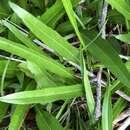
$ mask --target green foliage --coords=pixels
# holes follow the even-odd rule
[[[123,111],[129,107],[128,103],[130,92],[130,63],[129,59],[130,55],[130,21],[130,0],[44,0],[20,0],[22,1],[12,0],[8,1],[2,0],[0,2],[0,79],[1,83],[0,90],[0,130],[10,129],[11,130],[91,130],[109,130],[116,129],[115,127],[121,126],[123,123],[117,126],[113,123]],[[97,99],[102,103],[97,105],[102,108],[100,119],[96,119]],[[102,93],[100,98],[97,91],[100,84],[102,88],[101,93]],[[105,35],[105,39],[102,39],[102,35]],[[101,24],[103,19],[106,23]],[[107,17],[103,18],[106,12]],[[102,72],[100,72],[100,68],[103,68]]]

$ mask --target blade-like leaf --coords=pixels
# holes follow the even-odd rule
[[[13,78],[16,74],[16,73],[18,70],[17,65],[19,64],[15,62],[10,62],[10,64],[9,64],[7,69],[6,76],[8,78]],[[0,76],[2,76],[3,72],[4,69],[7,63],[7,60],[1,60],[0,63]]]
[[[95,107],[95,103],[92,91],[88,77],[88,73],[87,73],[85,61],[83,56],[82,55],[83,65],[83,80],[85,91],[86,98],[87,100],[87,104],[89,112],[90,119],[94,124],[95,119],[94,114]]]
[[[71,78],[73,79],[74,78],[73,75],[74,74],[72,74],[67,70],[66,69],[66,68],[54,60],[48,57],[35,52],[35,51],[24,46],[20,44],[18,44],[16,43],[1,37],[0,40],[0,49],[4,50],[17,55],[21,57],[26,59],[35,63],[41,68],[43,68],[43,67],[49,71],[56,74],[60,75],[60,76],[68,78],[68,79]]]
[[[9,29],[18,39],[28,47],[34,49],[36,51],[41,52],[40,48],[36,45],[24,34],[23,33],[22,31],[21,31],[13,25],[5,20],[2,20],[1,23]]]
[[[100,60],[103,64],[109,68],[122,83],[128,87],[129,87],[130,82],[129,78],[130,80],[130,74],[127,69],[125,65],[124,65],[119,57],[117,52],[114,49],[109,43],[107,40],[104,40],[100,38],[98,38],[90,45],[89,45],[88,49],[92,55]],[[83,36],[84,40],[86,42],[87,46],[96,36],[95,32],[91,32],[91,33],[84,32],[82,36]]]
[[[110,5],[123,15],[124,15],[126,19],[130,20],[130,8],[128,4],[125,0],[107,0]]]
[[[111,91],[110,87],[108,87],[105,93],[104,99],[103,102],[102,119],[102,130],[112,130],[112,110],[111,95]]]
[[[52,88],[45,88],[41,90],[37,90],[29,91],[20,92],[12,94],[10,94],[6,96],[0,97],[0,101],[9,103],[18,104],[24,104],[41,103],[45,103],[43,104],[53,102],[59,100],[72,99],[70,98],[78,97],[83,95],[83,90],[81,85],[73,85],[71,86],[54,87]]]
[[[37,83],[37,87],[39,88],[44,87],[54,86],[55,88],[56,84],[56,83],[51,80],[48,76],[48,72],[47,74],[46,70],[42,69],[39,67],[33,62],[28,61],[27,64],[27,66],[30,71],[34,76],[34,80],[35,79]]]
[[[54,28],[59,19],[62,18],[62,17],[65,13],[65,11],[63,7],[62,1],[60,0],[56,0],[55,4],[51,7],[42,15],[41,15],[40,19],[46,24],[53,28]],[[73,7],[74,6],[76,6],[80,0],[72,0]]]
[[[1,123],[7,112],[9,106],[10,105],[2,102],[0,102],[0,103],[0,123]]]
[[[130,33],[126,34],[122,34],[114,36],[119,40],[123,42],[130,43]]]
[[[76,33],[76,34],[78,37],[82,45],[84,46],[84,42],[82,38],[78,29],[78,26],[75,16],[76,15],[74,11],[73,10],[71,0],[62,0],[62,2],[66,11],[66,12],[73,27]]]
[[[13,113],[11,117],[11,119],[8,130],[20,130],[23,122],[25,118],[30,107],[29,105],[17,105],[14,112]],[[26,86],[28,87],[24,90],[30,90],[34,88],[35,83],[32,81]]]
[[[125,108],[127,105],[127,101],[125,99],[121,98],[119,98],[115,103],[113,107],[113,120],[115,120]]]
[[[49,113],[42,110],[37,109],[36,120],[39,130],[64,130],[64,129],[56,119],[55,117],[54,117],[50,114]]]
[[[72,24],[71,25],[70,21],[69,21],[62,23],[57,27],[57,31],[62,34],[66,34],[74,30]],[[85,26],[87,24],[93,19],[91,17],[84,17],[82,18],[81,19],[81,20]],[[78,22],[78,28],[82,27],[81,26]]]
[[[72,46],[61,36],[55,31],[53,30],[49,27],[36,18],[26,11],[15,4],[10,2],[10,6],[13,10],[22,20],[26,26],[30,29],[33,34],[46,44],[51,48],[55,50],[58,54],[67,59],[72,61],[77,62],[79,61],[78,57],[79,51],[78,53],[78,49],[77,49]]]

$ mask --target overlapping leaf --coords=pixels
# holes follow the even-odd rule
[[[79,51],[78,53],[78,49],[77,49],[72,46],[61,36],[57,32],[53,30],[49,27],[36,18],[32,15],[26,11],[15,4],[10,2],[10,6],[17,15],[21,18],[24,23],[31,31],[31,32],[43,42],[46,44],[60,55],[65,58],[72,61],[77,62],[79,61],[78,57]]]
[[[88,49],[92,55],[100,60],[103,64],[109,68],[122,83],[128,87],[129,87],[130,82],[129,78],[130,80],[130,74],[127,69],[125,65],[124,65],[119,57],[117,52],[114,49],[109,43],[107,40],[104,40],[100,38],[98,38],[90,45],[89,45]],[[81,34],[84,34],[82,35],[86,44],[86,45],[90,43],[96,36],[95,32],[91,32],[89,33],[85,32]]]
[[[64,129],[56,119],[50,114],[49,113],[42,110],[37,109],[36,120],[39,130],[44,130],[42,129],[49,130],[56,130],[54,129],[59,130],[64,130]]]
[[[70,78],[74,79],[72,78],[74,78],[73,75],[74,74],[72,74],[67,70],[66,69],[66,68],[59,63],[52,59],[48,57],[35,52],[34,50],[27,48],[24,46],[11,41],[1,37],[0,40],[0,49],[4,50],[11,53],[15,54],[21,57],[33,62],[34,61],[41,69],[44,65],[44,69],[45,68],[49,71],[59,75],[63,77],[65,77],[69,79]]]

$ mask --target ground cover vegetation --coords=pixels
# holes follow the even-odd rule
[[[130,121],[130,46],[130,0],[10,0],[0,0],[0,130],[83,130],[124,130],[129,129]]]

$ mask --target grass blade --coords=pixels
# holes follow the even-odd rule
[[[74,29],[71,23],[69,22],[71,21],[67,21],[67,22],[62,23],[58,26],[56,30],[60,33],[63,34],[67,34],[72,31],[74,30]],[[87,24],[93,19],[91,17],[85,17],[81,18],[81,20],[85,26]],[[77,25],[80,30],[81,26],[78,22],[77,24],[79,25]]]
[[[106,88],[108,89],[106,90],[103,102],[102,119],[102,130],[112,130],[112,110],[111,95],[111,91],[110,86]]]
[[[88,110],[91,122],[94,123],[95,121],[94,113],[95,107],[95,103],[92,91],[88,77],[88,73],[87,73],[85,61],[83,56],[82,58],[83,60],[83,80],[85,91],[85,93],[87,101]]]
[[[67,14],[72,25],[73,26],[77,36],[78,36],[79,39],[82,45],[84,46],[84,42],[82,38],[78,29],[78,25],[75,17],[76,14],[75,13],[73,10],[72,4],[70,0],[62,0],[62,2],[66,11]]]
[[[13,116],[12,114],[11,119],[8,130],[20,130],[26,116],[28,111],[29,111],[30,106],[28,105],[17,105],[14,112],[13,111]],[[34,83],[32,80],[27,86],[26,90],[25,88],[26,92],[28,90],[30,90],[34,88]]]
[[[41,16],[40,18],[43,22],[44,23],[53,28],[54,28],[59,19],[65,14],[65,11],[61,0],[56,0],[55,4],[51,7],[42,15]],[[73,4],[73,6],[76,6],[80,0],[71,0]]]
[[[28,91],[20,92],[12,94],[10,94],[6,96],[0,97],[0,101],[9,103],[18,104],[25,104],[40,103],[44,103],[44,104],[52,102],[59,100],[63,100],[70,99],[76,97],[82,96],[83,94],[83,90],[81,85],[73,85],[69,86],[56,87],[48,88],[43,88],[42,90],[38,90]]]
[[[123,42],[130,43],[130,33],[126,34],[123,34],[117,35],[114,37],[121,41]]]
[[[39,130],[44,130],[42,129],[47,130],[64,130],[64,129],[59,123],[56,119],[55,117],[54,117],[50,114],[49,113],[42,110],[39,110],[37,107],[36,112],[37,110],[36,119],[36,120]]]
[[[127,105],[127,101],[122,98],[119,98],[115,103],[113,107],[113,120],[115,120],[125,108]]]
[[[16,43],[1,37],[0,38],[0,49],[4,50],[13,54],[17,55],[30,61],[35,62],[40,68],[44,68],[43,67],[49,71],[56,74],[60,75],[62,77],[66,77],[68,79],[72,79],[74,78],[70,71],[66,70],[66,68],[62,65],[54,60],[46,56],[42,55],[38,53],[35,54],[35,51],[24,46],[20,44],[18,44]]]
[[[19,71],[17,67],[18,63],[10,61],[10,65],[9,63],[6,74],[6,78],[14,78],[12,77],[16,76],[16,72]],[[4,69],[8,61],[6,60],[1,60],[0,63],[0,76],[2,76],[3,72]]]
[[[1,123],[7,112],[9,106],[10,105],[2,102],[0,102],[0,103],[0,123]]]
[[[117,1],[113,0],[107,0],[108,3],[119,12],[123,15],[124,15],[125,18],[129,20],[130,20],[130,9],[128,3],[124,0],[115,0]]]
[[[38,52],[42,52],[40,48],[36,45],[24,34],[23,33],[22,31],[21,31],[13,25],[5,20],[2,20],[1,23],[11,31],[18,39],[28,47],[33,49]]]
[[[88,49],[92,55],[100,60],[103,64],[109,68],[122,83],[128,87],[129,87],[130,82],[129,78],[130,80],[130,74],[127,69],[125,65],[124,65],[119,57],[117,52],[114,49],[109,43],[107,40],[104,40],[100,38],[98,38],[90,45],[89,45]],[[84,32],[82,36],[83,36],[84,40],[87,43],[85,44],[89,44],[96,35],[95,32],[91,32],[91,33]]]
[[[77,49],[72,46],[61,36],[55,31],[53,30],[49,27],[36,18],[26,11],[15,4],[10,2],[10,6],[17,15],[21,18],[24,23],[31,31],[31,32],[43,42],[49,46],[51,48],[55,50],[58,54],[67,59],[75,62],[79,62],[78,56],[79,52],[78,49]],[[35,26],[36,25],[38,26]]]

